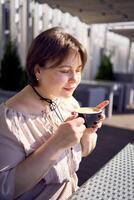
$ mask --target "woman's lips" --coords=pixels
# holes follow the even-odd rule
[[[67,91],[72,91],[76,88],[74,87],[70,87],[72,88],[63,88]]]

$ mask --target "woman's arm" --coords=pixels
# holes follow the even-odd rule
[[[86,129],[81,139],[82,151],[83,158],[84,157],[88,155],[93,151],[96,146],[97,139],[97,135],[96,133],[99,127],[100,128],[102,125],[103,120],[104,122],[105,116],[102,112],[100,115],[100,120],[94,125],[92,126],[94,127],[88,128]]]
[[[96,132],[89,132],[89,130],[86,130],[81,140],[82,150],[82,156],[85,157],[89,155],[94,149],[96,146],[97,139],[97,135]]]
[[[64,149],[56,137],[52,137],[44,144],[33,153],[27,158],[23,161],[16,167],[15,180],[15,197],[17,197],[30,189],[38,183],[47,173],[55,163],[55,162],[63,151]]]
[[[78,143],[80,143],[81,138],[85,129],[84,122],[83,118],[76,118],[61,124],[55,133],[50,139],[27,158],[23,161],[16,167],[15,184],[15,197],[17,197],[25,192],[31,188],[38,183],[55,163],[56,161],[65,149],[70,147]]]

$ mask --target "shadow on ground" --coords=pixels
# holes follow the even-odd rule
[[[134,143],[134,131],[129,130],[125,129],[117,128],[104,125],[103,126],[98,132],[98,138],[97,145],[95,149],[88,157],[84,158],[83,159],[80,165],[80,167],[77,173],[79,180],[79,186],[80,186],[88,179],[93,175],[103,166],[115,155],[125,146],[129,143]]]

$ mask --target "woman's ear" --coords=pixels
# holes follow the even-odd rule
[[[34,68],[34,73],[35,75],[37,80],[39,80],[40,79],[41,69],[39,65],[37,63]]]

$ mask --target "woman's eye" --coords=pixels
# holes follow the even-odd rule
[[[69,69],[60,70],[61,73],[81,73],[82,71],[82,69],[80,68],[76,70],[75,71],[75,72]]]
[[[69,73],[69,70],[61,70],[63,71],[59,71],[62,73]]]

